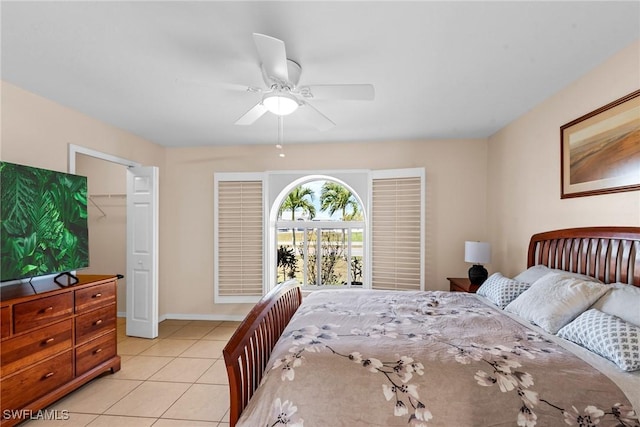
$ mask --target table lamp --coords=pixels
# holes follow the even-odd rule
[[[488,278],[488,273],[482,264],[486,264],[490,262],[491,254],[490,244],[486,242],[466,241],[465,244],[465,262],[475,264],[468,270],[468,274],[470,282],[475,285],[480,285]]]

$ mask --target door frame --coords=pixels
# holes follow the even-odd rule
[[[131,167],[139,167],[144,165],[137,162],[127,159],[109,154],[85,147],[73,144],[68,144],[68,172],[74,174],[76,171],[76,155],[81,154],[125,166],[128,168]],[[155,304],[156,313],[158,309],[158,303],[157,300]],[[127,301],[130,297],[129,292],[127,289]],[[129,190],[127,187],[127,193]]]
[[[69,143],[68,148],[69,159],[68,157],[68,172],[74,174],[76,170],[76,155],[81,154],[107,161],[130,167],[142,166],[142,164],[127,159],[112,155],[88,148]]]

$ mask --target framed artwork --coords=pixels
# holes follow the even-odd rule
[[[568,198],[627,191],[640,190],[640,89],[560,127],[561,139],[561,198]]]

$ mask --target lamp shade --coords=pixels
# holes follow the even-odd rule
[[[466,241],[465,244],[465,262],[469,263],[480,264],[485,264],[490,263],[491,257],[491,253],[490,244],[486,242]]]
[[[297,109],[299,105],[295,97],[285,92],[275,92],[266,94],[263,98],[262,103],[266,109],[274,114],[282,116],[290,114]]]

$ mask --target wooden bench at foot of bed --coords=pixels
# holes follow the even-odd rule
[[[228,375],[230,392],[230,426],[235,426],[240,416],[261,380],[273,348],[293,315],[300,305],[302,300],[300,284],[293,280],[279,285],[263,297],[252,309],[230,339],[223,350],[223,354]]]

